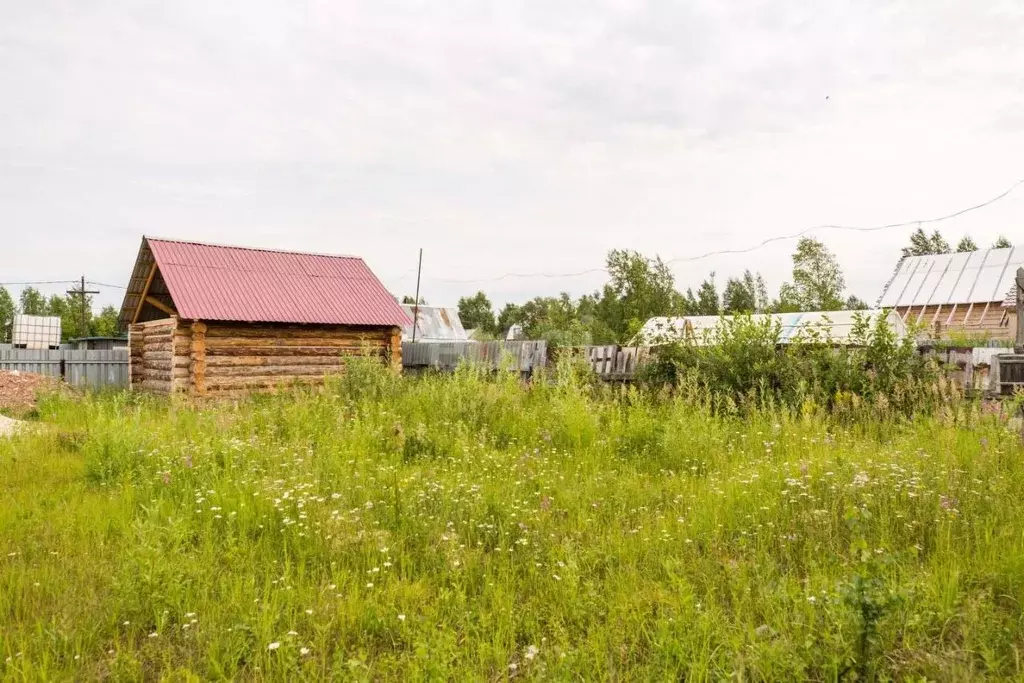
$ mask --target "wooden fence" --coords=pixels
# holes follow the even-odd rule
[[[16,349],[4,344],[0,349],[0,370],[34,373],[63,378],[68,384],[76,387],[97,389],[107,387],[118,387],[123,388],[128,386],[128,349],[96,350],[38,350]]]

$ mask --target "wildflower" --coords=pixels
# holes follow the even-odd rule
[[[273,642],[268,645],[268,650],[272,651],[277,650],[280,646],[280,642]]]
[[[534,645],[530,645],[525,649],[524,657],[528,660],[533,660],[539,652],[539,649]]]
[[[404,622],[406,618],[406,615],[404,614],[399,614],[398,617],[399,620]]]
[[[557,581],[561,581],[562,580],[560,576],[557,574],[553,574],[553,578]]]
[[[313,610],[312,609],[308,609],[304,611],[307,615],[311,615],[313,614]]]
[[[371,581],[366,584],[366,588],[371,589],[375,586],[374,585]]]
[[[813,604],[814,602],[815,604],[816,600],[815,596],[808,596],[807,599],[808,602]]]
[[[286,634],[289,636],[297,636],[298,634],[296,631],[292,630],[291,630]]]
[[[310,650],[309,648],[305,647],[301,647],[300,650],[300,655],[305,656],[309,654]]]
[[[151,638],[155,638],[159,636],[158,632],[151,632],[148,637]]]

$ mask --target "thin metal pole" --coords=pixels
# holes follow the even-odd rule
[[[79,337],[85,337],[89,336],[87,320],[87,304],[86,297],[90,294],[99,294],[99,290],[86,290],[84,275],[81,275],[80,288],[77,290],[67,290],[67,294],[80,297],[80,310],[81,328],[79,332]]]
[[[420,296],[420,283],[422,263],[423,251],[421,247],[419,250],[419,258],[417,272],[417,278],[416,291],[414,303],[414,322],[412,334],[412,342],[416,342],[416,333],[418,325],[418,312]]]

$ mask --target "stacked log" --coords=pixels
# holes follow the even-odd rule
[[[182,351],[189,343],[187,332],[183,335],[178,326],[178,318],[173,317],[131,325],[130,333],[130,378],[132,387],[156,393],[168,394],[184,388],[188,382],[188,367],[181,362]]]
[[[247,391],[264,390],[295,383],[320,384],[326,376],[344,373],[346,358],[365,356],[386,359],[393,353],[394,336],[392,328],[375,328],[371,327],[207,322],[202,333],[201,391],[196,388],[200,366],[196,359],[196,334],[193,330],[192,385],[196,394],[233,395]]]

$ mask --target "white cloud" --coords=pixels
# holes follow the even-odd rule
[[[7,248],[0,257],[0,281],[88,276],[101,281],[125,281],[142,233],[364,255],[399,295],[410,288],[417,247],[424,246],[427,299],[448,303],[474,287],[436,281],[525,272],[573,272],[600,265],[607,248],[632,247],[668,258],[743,246],[819,223],[874,224],[944,213],[993,195],[1024,175],[1023,155],[1024,11],[1014,3],[828,2],[812,8],[801,2],[696,2],[601,0],[562,2],[279,2],[71,3],[7,3],[0,31],[0,84],[10,103],[0,110],[0,214]],[[821,233],[841,257],[852,290],[870,301],[882,287],[908,231],[875,234]],[[788,275],[790,243],[755,252],[676,266],[681,285],[696,284],[713,268],[721,280],[750,266],[776,285]],[[982,244],[1019,226],[1024,197],[1017,197],[944,227],[953,240],[968,231]],[[513,279],[479,285],[499,299],[520,299],[562,287],[578,293],[601,284],[597,275],[561,281]]]

